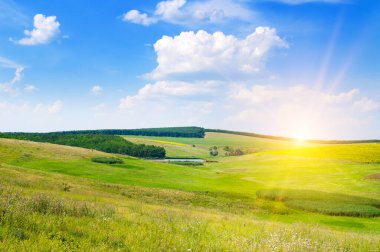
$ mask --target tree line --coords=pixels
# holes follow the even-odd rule
[[[132,129],[110,129],[88,130],[68,131],[56,132],[53,133],[57,134],[93,134],[114,135],[135,135],[146,136],[169,137],[175,137],[198,138],[204,138],[205,134],[205,129],[200,127],[168,127],[164,128],[154,128]]]
[[[37,142],[43,142],[64,145],[92,149],[109,153],[122,154],[142,158],[164,158],[166,155],[165,148],[157,146],[140,144],[135,144],[119,136],[100,134],[88,134],[78,133],[74,134],[50,133],[0,133],[0,138],[8,138],[22,140],[27,140]]]

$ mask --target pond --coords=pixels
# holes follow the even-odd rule
[[[162,162],[168,162],[166,163],[174,162],[178,162],[176,163],[182,162],[187,163],[185,162],[199,163],[203,163],[207,162],[203,159],[195,158],[168,158],[164,159],[155,160],[153,161]]]

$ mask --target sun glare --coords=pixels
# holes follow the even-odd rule
[[[297,132],[295,135],[294,133],[294,138],[297,143],[303,143],[309,139],[308,135],[304,132],[306,131],[301,131]]]

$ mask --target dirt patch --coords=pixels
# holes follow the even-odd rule
[[[366,179],[375,180],[379,180],[380,182],[380,173],[376,173],[378,174],[373,174],[366,176]]]

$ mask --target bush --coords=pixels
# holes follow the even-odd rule
[[[225,151],[225,155],[228,156],[240,156],[246,154],[242,150],[238,148],[239,149],[235,149],[231,147],[227,146],[226,146],[222,149]]]
[[[93,157],[91,160],[94,162],[98,163],[113,164],[122,164],[125,162],[122,159],[113,157]]]

